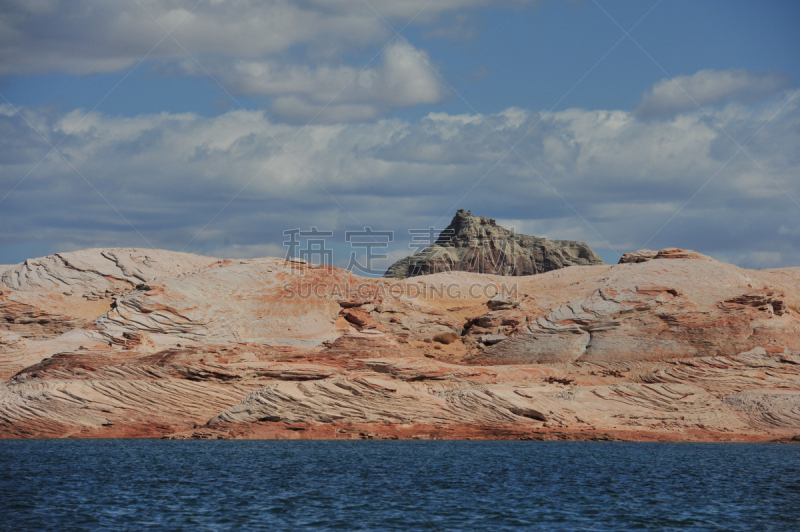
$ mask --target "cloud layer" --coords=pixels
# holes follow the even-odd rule
[[[233,111],[214,118],[168,113],[122,118],[76,111],[58,116],[42,109],[0,107],[0,198],[26,177],[0,206],[0,248],[10,257],[15,245],[38,241],[53,251],[95,246],[153,246],[229,256],[280,249],[283,230],[292,227],[331,229],[343,241],[343,231],[362,225],[398,231],[397,248],[404,248],[409,228],[444,227],[458,207],[498,219],[524,233],[587,241],[608,259],[641,247],[683,246],[749,266],[800,265],[800,188],[799,175],[800,111],[789,90],[752,104],[732,103],[708,110],[681,112],[665,120],[643,120],[636,112],[572,109],[548,114],[513,108],[490,116],[433,114],[415,122],[396,119],[359,124],[315,124],[305,128],[270,121],[263,111]],[[63,158],[49,152],[51,144],[59,143]]]
[[[274,96],[271,108],[275,115],[285,120],[306,122],[312,119],[317,122],[365,121],[377,118],[388,108],[440,102],[449,93],[442,78],[433,70],[427,54],[403,42],[388,45],[382,53],[380,64],[366,68],[321,66],[316,68],[305,65],[285,65],[279,62],[240,60],[229,66],[222,66],[218,69],[223,85],[238,93]],[[203,75],[196,64],[187,62],[186,71]]]
[[[715,105],[733,102],[752,103],[784,91],[794,86],[793,80],[788,76],[780,72],[755,72],[744,69],[732,69],[720,71],[711,69],[706,69],[689,76],[683,75],[661,80],[653,85],[645,94],[635,110],[637,116],[645,119],[670,117],[680,112],[693,110],[699,106]]]
[[[251,0],[74,0],[67,2],[54,0],[7,0],[0,8],[0,75],[13,76],[58,73],[81,75],[115,72],[138,66],[144,60],[170,75],[211,76],[232,93],[270,97],[273,114],[282,120],[355,121],[371,120],[388,112],[391,108],[442,101],[449,94],[423,50],[418,50],[393,32],[410,24],[423,27],[431,35],[445,27],[453,35],[464,34],[459,28],[470,21],[463,11],[481,6],[532,5],[539,0],[508,0],[499,4],[485,0],[399,1],[381,0],[316,0],[263,2]]]

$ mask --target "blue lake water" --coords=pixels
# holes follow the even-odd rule
[[[181,441],[127,440],[66,440],[0,441],[0,529],[8,530],[141,530],[145,529],[222,530],[258,529],[267,530],[516,530],[800,530],[800,445],[756,444],[677,444],[580,442],[360,441]]]

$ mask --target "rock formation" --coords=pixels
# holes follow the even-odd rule
[[[800,433],[800,268],[753,271],[715,261],[694,252],[674,249],[637,254],[650,260],[629,260],[617,265],[578,265],[535,275],[509,277],[458,271],[402,280],[361,278],[343,270],[278,259],[226,260],[155,250],[117,249],[58,254],[4,269],[0,283],[0,437],[327,438],[480,438],[687,441],[788,441]]]
[[[677,248],[667,248],[659,251],[649,250],[645,249],[630,253],[624,253],[617,264],[649,262],[648,261],[656,259],[674,259],[678,258],[687,259],[695,259],[714,260],[709,257],[690,250],[685,250]]]
[[[412,255],[395,262],[387,271],[383,277],[401,279],[421,275],[453,271],[461,271],[509,276],[523,276],[536,274],[576,265],[600,265],[604,263],[586,243],[561,240],[550,241],[544,238],[518,234],[497,225],[495,220],[471,215],[470,211],[460,209],[450,224],[440,235],[434,244]]]

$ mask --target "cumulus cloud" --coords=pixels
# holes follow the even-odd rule
[[[217,55],[230,57],[253,58],[282,53],[297,45],[309,45],[318,53],[388,40],[391,34],[374,15],[364,9],[327,13],[299,2],[278,1],[274,2],[173,0],[77,0],[66,2],[51,0],[8,0],[0,12],[0,73],[10,75],[58,72],[82,75],[115,71],[134,64],[151,52],[151,59],[175,59],[185,57],[186,52],[165,35],[168,30],[188,52],[200,56]]]
[[[157,66],[156,71],[179,75],[214,76],[231,92],[269,96],[277,116],[300,120],[316,115],[323,120],[371,120],[394,107],[440,102],[448,94],[423,49],[419,50],[396,36],[390,25],[400,28],[411,22],[431,34],[464,26],[470,18],[464,11],[494,4],[489,0],[411,0],[407,1],[383,0],[280,0],[265,2],[250,0],[74,0],[67,2],[52,0],[6,0],[0,7],[0,75],[13,76],[58,73],[85,75],[114,72],[131,67],[145,60]],[[389,43],[378,62],[359,73],[359,69],[372,54]],[[542,0],[505,0],[499,6],[532,5]]]
[[[736,69],[722,70],[706,69],[689,76],[683,75],[677,76],[672,79],[662,79],[645,92],[640,102],[635,109],[636,114],[643,119],[669,117],[681,112],[693,110],[700,106],[713,105],[731,102],[751,103],[774,95],[794,86],[794,81],[788,76],[778,71],[758,72],[745,69]]]
[[[458,207],[505,221],[522,232],[587,241],[608,260],[641,247],[685,246],[739,264],[762,267],[798,264],[800,210],[792,198],[800,201],[800,156],[796,151],[800,133],[800,102],[782,94],[753,106],[739,105],[711,109],[714,126],[702,112],[681,113],[670,120],[644,120],[626,111],[573,109],[548,113],[512,108],[491,116],[435,113],[416,121],[385,119],[370,123],[294,125],[272,121],[264,111],[233,111],[213,118],[170,113],[124,118],[80,111],[56,115],[50,110],[27,108],[16,114],[8,105],[0,108],[0,199],[17,186],[0,207],[0,264],[20,260],[20,245],[33,245],[53,251],[94,246],[153,246],[225,256],[271,254],[280,249],[285,228],[313,226],[337,232],[337,260],[347,259],[343,231],[365,225],[398,232],[392,253],[408,252],[408,228],[444,227]],[[764,126],[746,147],[758,165],[737,149],[720,127],[736,138],[748,138]],[[48,154],[50,144],[61,140],[62,157]],[[34,125],[47,141],[27,125]],[[93,185],[88,185],[71,164]]]
[[[415,16],[418,23],[435,25],[439,15],[489,3],[485,1],[465,0],[392,2],[372,1],[373,10],[365,2],[291,1],[259,2],[243,0],[139,0],[77,0],[69,2],[8,0],[0,8],[0,75],[12,76],[57,73],[80,75],[115,72],[138,64],[146,59],[161,73],[205,77],[210,73],[231,93],[270,96],[269,105],[277,118],[303,122],[313,117],[320,122],[373,120],[397,107],[440,102],[448,95],[445,85],[433,68],[427,53],[396,37],[386,22],[405,24]],[[360,71],[365,59],[348,62],[342,59],[349,54],[368,55],[388,44],[377,60]]]
[[[304,122],[312,118],[319,122],[335,122],[373,120],[390,107],[440,102],[450,93],[439,75],[432,70],[430,59],[427,54],[402,41],[389,46],[383,51],[380,63],[373,67],[359,69],[354,67],[324,65],[313,67],[306,65],[288,65],[274,61],[238,61],[229,68],[222,67],[221,77],[226,85],[241,93],[273,96],[272,109],[279,118]],[[198,75],[196,66],[190,64],[186,67]]]

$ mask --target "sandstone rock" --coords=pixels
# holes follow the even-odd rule
[[[131,331],[148,331],[155,341],[167,346],[185,340],[205,343],[246,342],[313,346],[336,336],[335,323],[341,308],[331,295],[339,285],[345,293],[349,282],[357,282],[354,276],[342,270],[333,271],[325,268],[291,268],[281,259],[253,259],[219,262],[192,274],[172,277],[133,290],[116,301],[115,307],[96,321],[97,334],[110,339]]]
[[[52,337],[89,324],[111,309],[116,300],[139,285],[162,277],[169,278],[195,271],[213,264],[217,259],[190,254],[158,250],[120,249],[92,249],[75,252],[58,254],[26,261],[7,270],[0,277],[0,328],[36,338]]]
[[[709,257],[690,250],[685,250],[677,248],[666,248],[659,251],[648,250],[646,249],[636,251],[636,252],[623,254],[618,263],[619,264],[648,262],[655,259],[685,259],[708,260],[714,260]]]
[[[741,269],[709,260],[672,259],[667,271],[661,261],[620,265],[582,296],[555,307],[509,335],[509,340],[484,351],[475,361],[490,364],[605,362],[622,361],[650,361],[719,355],[731,356],[757,347],[766,336],[791,350],[800,350],[800,337],[794,336],[794,326],[779,318],[784,310],[783,295],[775,290],[750,290]],[[656,278],[662,285],[649,284]]]
[[[354,309],[349,309],[343,312],[343,315],[347,321],[359,327],[375,328],[376,323],[370,313],[363,309],[356,308]]]
[[[685,250],[678,248],[666,248],[659,251],[653,259],[684,259],[707,260],[714,260],[709,257],[691,250]]]
[[[0,285],[19,291],[40,291],[61,290],[73,293],[94,294],[109,292],[118,293],[121,288],[127,290],[140,283],[144,283],[162,277],[170,277],[197,270],[214,263],[217,259],[185,253],[179,253],[161,250],[129,249],[91,249],[67,253],[61,253],[37,259],[28,260],[3,272],[0,278]]]
[[[518,302],[513,301],[511,298],[498,294],[487,301],[487,305],[490,310],[505,310],[513,308],[518,305]]]
[[[484,335],[480,337],[480,341],[487,346],[496,344],[508,338],[504,335],[496,334],[492,334],[490,335]]]
[[[480,438],[687,441],[787,441],[800,432],[800,268],[754,271],[716,262],[693,252],[671,249],[655,253],[650,261],[629,261],[618,265],[574,266],[514,279],[514,296],[494,296],[504,277],[460,271],[402,280],[360,278],[343,270],[275,259],[218,260],[146,250],[95,250],[39,259],[7,270],[0,293],[0,437],[341,438]],[[450,344],[430,343],[437,334],[460,335]]]
[[[734,310],[741,307],[748,308],[746,307],[754,308],[762,312],[772,313],[778,316],[782,316],[786,310],[786,305],[784,301],[785,295],[769,289],[762,289],[732,298],[720,303],[720,307],[727,310]]]
[[[618,264],[633,263],[637,263],[646,262],[655,258],[658,252],[656,251],[646,249],[642,249],[635,252],[623,254],[618,263]]]
[[[461,208],[434,244],[417,253],[396,262],[387,271],[384,277],[400,279],[439,272],[462,271],[510,276],[531,275],[574,265],[594,265],[604,263],[587,244],[581,242],[557,240],[553,241],[538,237],[516,234],[497,225],[495,220],[476,216]]]

